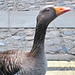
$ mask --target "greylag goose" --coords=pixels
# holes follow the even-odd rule
[[[26,52],[21,50],[10,50],[2,52],[0,52],[0,75],[45,75],[47,67],[47,61],[45,55],[44,46],[44,42],[46,31],[47,28],[50,22],[52,21],[58,16],[70,10],[70,9],[59,7],[46,7],[41,10],[40,11],[38,16],[37,17],[36,31],[35,32],[34,40],[32,48],[30,52]]]

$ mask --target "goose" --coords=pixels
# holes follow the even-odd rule
[[[69,8],[61,7],[46,7],[42,9],[41,9],[37,17],[37,20],[35,33],[34,40],[32,48],[30,52],[26,52],[23,50],[10,50],[2,52],[0,52],[0,75],[44,75],[46,74],[47,66],[47,60],[45,55],[44,46],[44,42],[45,38],[46,30],[50,22],[52,21],[58,16],[70,10]]]

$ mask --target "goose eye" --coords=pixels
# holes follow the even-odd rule
[[[46,11],[50,11],[49,7],[47,10],[46,8]]]

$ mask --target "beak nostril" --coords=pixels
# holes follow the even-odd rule
[[[60,10],[64,10],[64,8],[60,8]]]

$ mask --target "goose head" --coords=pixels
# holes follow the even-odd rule
[[[71,10],[69,9],[71,8],[61,7],[46,7],[41,10],[40,11],[38,16],[37,17],[37,25],[42,24],[48,25],[50,22],[60,15],[61,15]]]

